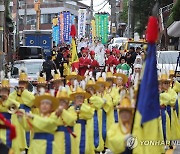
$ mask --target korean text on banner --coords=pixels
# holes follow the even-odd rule
[[[79,9],[78,20],[78,37],[80,38],[84,36],[85,36],[85,32],[86,22],[86,9]]]

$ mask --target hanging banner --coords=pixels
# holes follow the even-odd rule
[[[85,36],[85,32],[86,22],[86,9],[79,9],[78,18],[78,37],[81,38]]]
[[[59,43],[59,38],[60,40],[59,35],[60,37],[59,32],[59,26],[53,26],[52,31],[52,35],[54,43],[55,41],[56,47]]]
[[[95,14],[95,18],[96,28],[96,36],[99,37],[99,26],[100,28],[99,19],[99,14]]]
[[[71,16],[70,12],[63,12],[64,22],[64,33],[63,34],[64,42],[68,43],[69,41],[70,43],[70,35],[71,21]]]
[[[92,41],[93,43],[96,37],[96,29],[95,20],[92,20],[91,23],[91,27],[92,37]]]
[[[102,43],[105,44],[108,42],[108,22],[109,24],[108,19],[108,14],[104,14],[103,17],[104,15],[104,32],[102,38]]]
[[[64,42],[64,36],[63,38],[64,34],[64,17],[63,13],[60,13],[59,18],[59,42],[60,44]]]
[[[106,44],[108,40],[108,14],[95,14],[95,27],[96,27],[95,29],[96,37],[101,40],[103,44]]]

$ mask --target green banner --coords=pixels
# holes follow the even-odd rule
[[[99,39],[101,39],[102,43],[105,44],[107,43],[108,39],[108,22],[109,24],[108,19],[108,14],[97,14],[95,15],[96,25],[96,34]]]

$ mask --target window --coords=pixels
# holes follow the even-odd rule
[[[52,20],[55,15],[56,14],[45,14],[41,15],[41,24],[51,24],[52,22]]]

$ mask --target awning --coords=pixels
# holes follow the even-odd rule
[[[167,28],[167,32],[169,36],[176,37],[180,37],[180,21],[176,21],[174,22]]]

